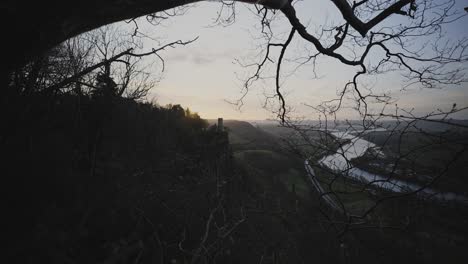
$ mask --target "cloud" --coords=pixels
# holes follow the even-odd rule
[[[187,49],[185,50],[181,50],[177,52],[172,53],[169,56],[165,57],[165,60],[170,63],[190,63],[198,65],[205,65],[213,63],[219,60],[231,60],[236,54],[240,54],[240,51],[236,49],[232,49],[220,51],[196,50],[191,50]]]
[[[191,60],[194,63],[198,65],[202,65],[209,64],[215,61],[216,59],[216,57],[211,54],[203,54],[205,55],[197,54],[193,54]]]
[[[184,62],[189,60],[190,56],[190,54],[186,52],[175,52],[177,53],[173,53],[165,58],[168,62]]]
[[[171,54],[172,55],[166,57],[165,60],[170,63],[190,63],[198,65],[209,64],[215,61],[216,59],[216,55],[211,53],[203,53],[177,52],[179,53]]]

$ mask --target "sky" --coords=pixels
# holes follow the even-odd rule
[[[264,108],[266,96],[273,94],[272,78],[258,82],[250,89],[241,108],[231,103],[241,98],[243,91],[243,84],[247,77],[254,72],[254,68],[243,67],[239,62],[248,63],[259,61],[264,44],[260,31],[260,23],[252,5],[244,4],[236,4],[236,22],[229,26],[217,25],[215,21],[221,5],[215,2],[202,2],[190,7],[183,15],[169,18],[157,26],[150,25],[143,19],[138,20],[139,30],[147,36],[144,40],[144,50],[177,40],[188,40],[198,37],[197,41],[185,46],[166,50],[160,53],[165,62],[165,69],[161,76],[161,80],[150,92],[148,99],[163,105],[171,103],[188,107],[202,116],[209,119],[221,117],[227,119],[260,120],[277,116],[270,110]],[[317,115],[308,105],[318,105],[321,101],[336,98],[337,93],[354,74],[357,68],[345,66],[333,59],[322,57],[316,62],[316,77],[312,66],[304,66],[290,76],[283,76],[281,88],[286,97],[286,101],[293,110],[292,114],[309,119],[317,119]],[[401,92],[402,80],[400,73],[390,73],[385,75],[363,77],[362,83],[377,91],[386,91],[396,98],[400,107],[416,108],[415,112],[422,114],[439,108],[448,109],[455,103],[460,106],[468,106],[468,87],[466,83],[441,89],[423,89],[416,87]],[[329,0],[306,0],[298,4],[298,14],[302,22],[308,25],[309,32],[314,32],[326,23],[330,24],[343,19]],[[293,59],[304,55],[309,51],[314,51],[312,46],[296,37],[287,53],[286,59]],[[445,29],[449,38],[468,37],[468,32],[463,25],[468,25],[468,17],[466,16]],[[280,40],[284,40],[290,29],[289,23],[279,13],[278,20],[273,23],[275,34]],[[353,119],[358,117],[354,111],[344,109],[340,114],[341,118]],[[404,22],[397,16],[388,21],[389,26]],[[290,72],[296,64],[285,62],[284,73]],[[455,118],[468,118],[464,112]],[[121,22],[122,26],[128,27],[132,25]],[[457,5],[464,6],[461,0]],[[279,54],[273,50],[272,55]]]

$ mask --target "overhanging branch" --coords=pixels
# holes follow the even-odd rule
[[[352,8],[346,0],[331,0],[339,10],[346,21],[356,30],[364,37],[370,29],[371,29],[391,15],[394,14],[401,14],[401,9],[405,6],[415,1],[413,0],[401,0],[396,2],[392,5],[385,9],[376,16],[366,23],[360,20],[354,13],[354,8]]]

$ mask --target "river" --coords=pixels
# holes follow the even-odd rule
[[[441,192],[431,188],[422,188],[423,186],[397,179],[390,178],[363,170],[353,166],[349,161],[355,158],[360,157],[370,148],[374,148],[380,155],[384,155],[375,144],[365,140],[348,132],[336,131],[331,134],[340,139],[349,140],[350,142],[344,145],[333,154],[328,156],[326,156],[319,160],[319,164],[324,167],[326,167],[335,172],[339,172],[345,176],[366,184],[370,184],[371,187],[378,188],[397,193],[406,193],[421,190],[416,194],[422,198],[430,198],[442,201],[455,201],[468,204],[468,197],[451,192]],[[314,172],[307,161],[305,164],[307,172],[309,173]]]

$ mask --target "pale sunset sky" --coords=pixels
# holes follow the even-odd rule
[[[197,41],[189,45],[167,50],[159,54],[165,59],[165,70],[158,85],[152,89],[148,98],[162,105],[173,103],[188,107],[208,119],[220,117],[227,119],[257,120],[275,117],[270,111],[264,109],[265,96],[273,93],[272,79],[256,83],[244,99],[244,106],[240,109],[226,101],[234,101],[242,96],[242,85],[247,76],[253,73],[255,68],[244,68],[238,62],[252,63],[260,60],[259,54],[264,40],[260,38],[260,22],[253,12],[255,6],[244,4],[236,4],[236,22],[229,26],[215,25],[214,21],[220,8],[220,4],[215,2],[201,2],[189,8],[184,15],[173,17],[156,26],[149,25],[141,18],[138,23],[140,31],[157,40],[144,39],[144,47],[149,49],[178,39],[187,40],[199,37]],[[338,90],[343,88],[344,84],[352,78],[357,68],[343,65],[335,60],[322,56],[317,61],[316,70],[317,76],[315,78],[312,65],[304,66],[293,75],[285,76],[295,65],[285,61],[282,83],[282,89],[286,96],[287,103],[295,109],[294,113],[310,119],[317,118],[306,105],[315,105],[322,101],[335,98]],[[364,84],[373,89],[390,92],[398,101],[399,106],[416,108],[416,112],[424,113],[439,108],[450,108],[455,102],[460,106],[468,106],[468,83],[432,90],[413,87],[401,92],[402,80],[398,72],[384,75],[365,77],[361,79]],[[329,0],[306,0],[297,4],[298,15],[303,23],[308,25],[309,32],[313,33],[326,23],[340,22],[342,18]],[[445,28],[448,38],[468,38],[468,15]],[[314,48],[297,35],[288,52],[286,59],[293,59],[305,55],[307,51],[314,52]],[[278,19],[273,25],[275,35],[279,37],[278,43],[285,39],[291,27],[282,14],[277,14]],[[394,15],[387,25],[403,23],[406,18]],[[354,114],[343,110],[342,118],[355,118]],[[467,1],[459,1],[457,4],[463,12],[463,6],[468,5]],[[455,118],[468,118],[462,114]],[[278,53],[274,52],[272,58],[277,58]],[[119,25],[130,25],[120,21]]]

